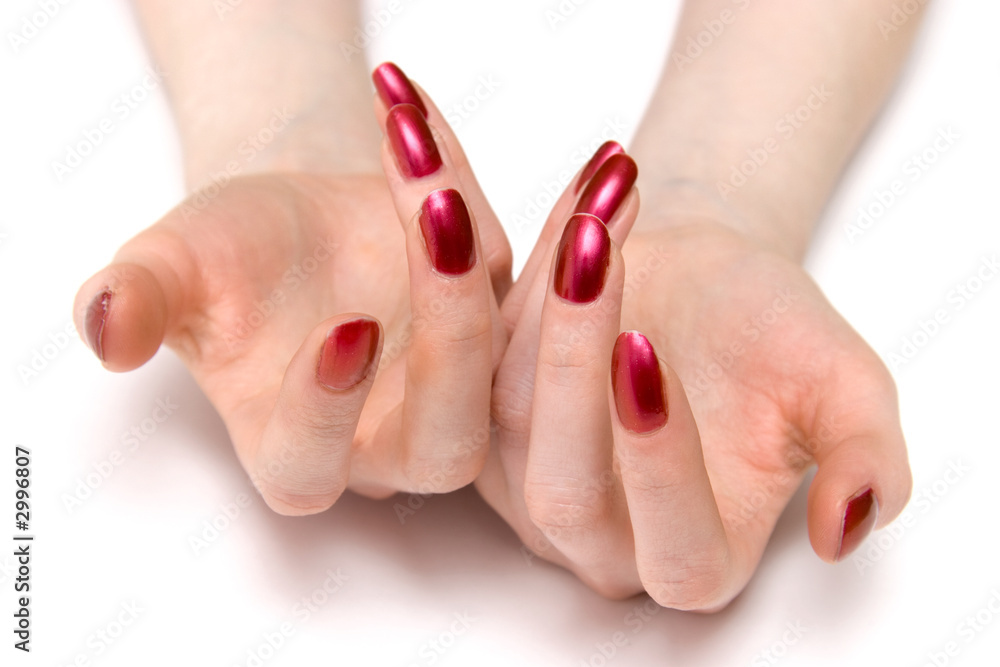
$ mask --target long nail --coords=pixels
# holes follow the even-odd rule
[[[634,331],[620,333],[615,345],[612,358],[612,385],[619,418],[623,426],[630,431],[641,434],[653,432],[667,424],[668,412],[663,387],[663,381],[657,357],[648,339],[641,333]]]
[[[598,169],[580,196],[574,213],[586,213],[597,217],[607,224],[614,216],[630,192],[637,178],[638,170],[636,164],[632,158],[623,153],[610,156]]]
[[[444,189],[431,192],[422,204],[419,222],[432,265],[437,271],[449,275],[461,275],[471,270],[475,263],[475,240],[470,216],[466,205],[460,193],[453,189]]]
[[[389,109],[398,104],[411,104],[418,108],[423,116],[427,117],[428,112],[419,94],[408,78],[398,66],[391,62],[386,62],[375,69],[372,74],[372,79],[378,94],[385,105]]]
[[[867,537],[871,532],[877,520],[878,508],[878,501],[871,488],[867,488],[854,496],[849,500],[846,508],[842,527],[840,544],[837,551],[836,560],[841,560],[855,550]]]
[[[374,364],[379,338],[379,325],[372,319],[360,318],[342,323],[329,332],[321,352],[316,372],[318,381],[329,388],[340,390],[349,389],[357,385],[368,376]]]
[[[86,341],[99,359],[105,362],[104,339],[104,332],[108,311],[112,297],[111,289],[105,289],[92,300],[85,315],[84,326]]]
[[[625,153],[623,147],[618,143],[614,141],[607,141],[598,148],[583,169],[579,179],[574,189],[574,194],[579,194],[580,190],[589,182],[599,168],[613,155]]]
[[[398,104],[389,111],[386,126],[387,135],[398,165],[406,178],[421,178],[434,173],[442,166],[442,160],[432,133],[419,109],[411,104]]]
[[[587,303],[596,299],[602,293],[610,258],[610,239],[605,225],[598,219],[589,215],[574,215],[567,224],[559,243],[553,283],[554,290],[560,297],[575,303]]]

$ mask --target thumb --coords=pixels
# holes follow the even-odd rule
[[[74,308],[74,322],[84,340],[107,369],[118,372],[132,370],[142,365],[154,355],[169,332],[179,327],[183,314],[191,308],[194,301],[191,286],[196,284],[197,269],[186,244],[176,233],[166,230],[162,221],[131,240],[119,250],[112,264],[99,271],[82,285],[76,296]]]

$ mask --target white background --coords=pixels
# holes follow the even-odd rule
[[[33,451],[33,653],[13,651],[13,547],[0,546],[0,664],[240,665],[286,622],[294,632],[264,665],[432,665],[602,665],[762,665],[773,646],[783,665],[922,665],[955,640],[959,654],[937,662],[978,667],[1000,662],[1000,614],[982,612],[987,625],[970,635],[962,624],[991,602],[1000,610],[1000,458],[998,364],[1000,279],[994,279],[960,310],[948,295],[1000,249],[998,206],[1000,3],[940,2],[933,7],[901,84],[828,209],[807,265],[831,299],[885,359],[940,308],[949,319],[910,362],[895,367],[915,481],[909,524],[877,535],[865,548],[874,561],[824,565],[811,552],[805,528],[805,494],[800,492],[782,518],[755,579],[728,610],[708,617],[667,611],[639,617],[646,599],[606,602],[559,568],[525,561],[517,539],[470,491],[433,499],[401,525],[390,501],[374,502],[349,495],[323,516],[293,520],[274,515],[255,497],[231,450],[223,425],[177,359],[167,350],[133,374],[109,375],[75,337],[63,338],[77,285],[107,262],[120,244],[169,209],[182,195],[177,142],[162,91],[157,90],[60,183],[51,166],[109,111],[114,99],[140,82],[148,62],[124,1],[70,2],[16,53],[7,36],[39,9],[35,2],[5,0],[0,16],[0,280],[2,300],[0,355],[0,545],[13,544],[13,445]],[[395,59],[446,108],[473,93],[479,77],[492,75],[501,85],[457,130],[504,222],[525,213],[559,171],[579,166],[574,156],[610,122],[624,125],[623,142],[633,134],[662,61],[677,2],[590,0],[553,30],[543,12],[557,1],[403,0],[404,10],[372,45],[369,60]],[[179,407],[72,512],[61,500],[122,446],[122,434],[152,416],[158,399]],[[907,191],[860,237],[850,242],[844,228],[896,178],[906,178]],[[960,137],[915,183],[904,174],[904,162],[928,148],[944,127]],[[243,494],[252,500],[207,547],[196,552],[190,542]],[[295,608],[339,569],[343,586],[305,619]],[[132,603],[142,610],[110,646],[98,638]],[[542,216],[509,233],[523,262]],[[787,624],[801,624],[806,633],[794,645],[781,645]],[[620,631],[628,640],[609,661],[599,654]],[[453,624],[457,613],[472,618],[468,628]],[[441,655],[428,647],[435,640],[451,646]],[[947,475],[950,465],[968,468],[960,477]],[[35,358],[38,376],[21,377]]]

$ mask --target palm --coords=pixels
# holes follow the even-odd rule
[[[356,442],[362,450],[383,419],[401,400],[405,346],[392,344],[404,339],[409,317],[409,293],[403,234],[382,176],[339,178],[287,174],[239,178],[201,209],[184,204],[132,243],[154,242],[168,264],[195,272],[200,279],[195,308],[167,332],[164,340],[177,351],[227,424],[242,462],[249,469],[258,437],[272,413],[288,363],[310,331],[331,315],[357,311],[377,318],[385,326],[385,351],[396,358],[380,372],[362,414]]]

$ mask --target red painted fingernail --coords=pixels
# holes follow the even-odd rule
[[[410,104],[398,104],[391,109],[388,115],[386,129],[388,138],[400,169],[407,178],[420,178],[435,173],[442,165],[441,157],[430,129],[418,108]]]
[[[589,215],[574,215],[565,228],[558,247],[553,286],[555,293],[567,300],[577,303],[586,303],[595,300],[602,292],[610,259],[610,239],[606,227],[599,219]]]
[[[398,104],[411,104],[418,108],[423,116],[427,117],[427,109],[417,91],[408,78],[398,66],[391,62],[386,62],[375,69],[372,74],[372,79],[379,96],[388,109]]]
[[[585,184],[589,182],[599,168],[613,155],[625,153],[623,147],[615,141],[607,141],[599,147],[583,169],[580,176],[579,180],[574,189],[574,194],[578,194]]]
[[[86,341],[101,362],[105,361],[104,344],[104,330],[108,311],[112,297],[111,289],[105,289],[92,300],[85,315],[84,325]]]
[[[873,529],[877,519],[878,509],[878,501],[870,487],[854,496],[848,502],[843,521],[840,544],[837,551],[836,560],[841,560],[855,550],[867,537]]]
[[[612,385],[619,418],[624,428],[636,433],[650,433],[664,426],[667,422],[668,412],[663,387],[663,382],[657,357],[648,339],[640,332],[629,331],[621,333],[615,344],[612,359]]]
[[[580,196],[574,213],[586,213],[597,217],[606,223],[611,220],[630,192],[637,178],[638,170],[635,161],[626,154],[622,153],[609,156],[598,169]]]
[[[437,271],[450,275],[460,275],[469,271],[475,263],[475,242],[471,219],[466,205],[460,193],[453,189],[441,189],[433,192],[424,200],[419,218],[420,225],[432,264]]]
[[[320,383],[332,389],[350,389],[366,378],[374,364],[379,340],[379,328],[377,322],[363,317],[345,322],[335,327],[329,332],[321,352],[316,374]]]

